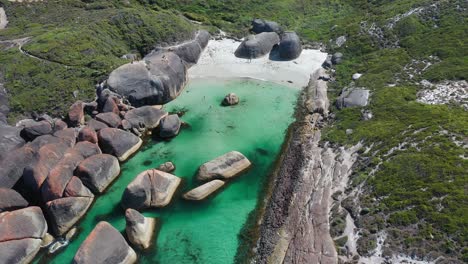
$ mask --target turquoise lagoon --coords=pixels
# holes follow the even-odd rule
[[[81,243],[99,221],[107,221],[124,233],[125,225],[124,212],[120,205],[121,196],[126,186],[143,170],[153,168],[166,161],[172,161],[177,166],[174,174],[184,179],[169,207],[144,211],[144,216],[158,217],[158,228],[153,245],[149,250],[142,252],[137,251],[139,263],[183,264],[194,263],[213,264],[234,263],[237,250],[242,242],[239,235],[251,212],[255,210],[258,200],[263,198],[263,188],[267,182],[273,164],[279,153],[288,127],[294,120],[294,110],[299,90],[272,83],[247,79],[241,80],[192,80],[180,96],[175,100],[164,107],[168,111],[186,111],[182,118],[189,126],[183,128],[177,137],[169,141],[158,142],[150,138],[136,155],[122,165],[121,175],[107,190],[103,195],[99,196],[79,225],[79,234],[64,250],[53,256],[42,256],[36,260],[41,263],[70,263]],[[200,202],[190,202],[182,199],[181,194],[199,185],[195,177],[198,168],[201,164],[232,150],[239,151],[249,158],[253,164],[252,168],[246,173],[228,182],[223,189],[207,200]],[[231,92],[237,93],[241,100],[239,105],[231,107],[224,107],[220,104],[225,95]]]

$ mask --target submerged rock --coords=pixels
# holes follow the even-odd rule
[[[252,59],[259,58],[269,53],[275,45],[277,45],[280,41],[278,34],[274,32],[266,32],[256,35],[251,35],[246,38],[240,45],[235,52],[235,56],[241,58],[248,59]]]
[[[176,136],[179,132],[181,126],[181,122],[178,116],[179,115],[174,114],[172,115],[167,116],[161,120],[160,129],[160,133],[159,133],[162,138],[168,138]]]
[[[116,128],[120,126],[121,124],[121,119],[118,114],[111,112],[107,112],[105,113],[101,113],[95,116],[96,120],[101,122],[109,126],[109,127]]]
[[[142,140],[133,134],[132,133],[114,128],[105,128],[100,130],[98,136],[99,140],[99,144],[103,153],[110,154],[116,156],[120,161],[124,161],[130,156],[138,150],[142,144]]]
[[[135,106],[152,105],[159,105],[164,104],[176,98],[185,86],[187,79],[186,67],[182,59],[174,53],[170,52],[155,54],[148,56],[142,61],[132,63],[123,65],[118,68],[111,73],[107,82],[111,90],[127,98],[131,104]]]
[[[137,211],[130,208],[125,211],[126,225],[126,231],[127,237],[131,244],[137,247],[142,249],[146,249],[150,246],[154,232],[156,223],[156,218],[149,218],[145,217]]]
[[[175,169],[175,165],[171,162],[166,162],[162,164],[157,167],[156,169],[161,171],[169,173],[174,171]]]
[[[186,193],[183,197],[188,200],[202,200],[209,196],[209,195],[213,193],[223,186],[226,182],[219,180],[213,180],[202,185]]]
[[[251,162],[242,154],[236,151],[231,151],[211,161],[204,163],[199,169],[197,179],[202,181],[215,179],[217,178],[226,179],[231,178],[238,175],[247,169],[251,166]]]
[[[106,222],[103,221],[98,223],[82,244],[75,255],[72,263],[77,264],[107,264],[112,263],[127,264],[131,264],[136,262],[137,257],[135,252],[128,244],[118,230]]]
[[[141,209],[163,207],[169,204],[175,192],[181,181],[180,178],[171,174],[154,169],[147,170],[139,174],[126,188],[122,197],[122,206],[125,208]]]
[[[79,177],[87,187],[95,193],[102,193],[113,180],[118,176],[120,172],[120,168],[118,159],[113,156],[106,154],[99,154],[90,157],[81,162],[78,166],[75,171],[75,175]]]
[[[281,59],[286,60],[293,60],[299,57],[302,51],[302,46],[301,41],[298,35],[294,32],[284,32],[281,38],[281,41],[279,45],[279,55]]]
[[[232,93],[230,93],[224,97],[222,104],[225,106],[230,106],[235,105],[239,103],[239,98],[236,94]]]

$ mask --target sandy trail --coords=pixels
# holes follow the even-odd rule
[[[318,69],[326,58],[327,54],[316,50],[304,50],[298,59],[291,61],[276,61],[270,60],[268,55],[251,61],[235,57],[234,53],[241,42],[230,39],[223,39],[221,40],[211,40],[205,50],[202,54],[197,64],[190,68],[189,73],[189,78],[221,78],[225,79],[238,78],[253,78],[285,85],[290,87],[301,88],[307,86],[310,79],[310,75]]]

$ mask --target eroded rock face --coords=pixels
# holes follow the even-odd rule
[[[66,233],[76,223],[77,223],[86,212],[91,204],[94,198],[88,197],[65,197],[63,198],[57,199],[46,203],[46,208],[48,217],[52,224],[52,230],[55,235],[62,235]]]
[[[181,181],[179,177],[158,170],[152,169],[153,170],[148,170],[141,173],[128,185],[123,194],[121,203],[124,208],[128,208],[139,209],[163,207],[170,203],[172,197]]]
[[[278,34],[274,32],[266,32],[256,35],[250,35],[243,41],[235,52],[235,56],[240,58],[251,59],[259,58],[269,53],[275,45],[277,45],[280,41]]]
[[[218,180],[213,180],[202,185],[186,193],[183,197],[188,200],[202,200],[206,198],[210,195],[215,192],[225,184],[224,181]]]
[[[145,217],[137,211],[130,208],[125,211],[126,225],[126,231],[127,237],[131,244],[141,249],[146,249],[150,246],[156,223],[156,219],[150,218]]]
[[[6,188],[0,188],[0,212],[14,210],[26,207],[28,206],[28,203],[19,193],[12,189]]]
[[[231,151],[211,161],[204,163],[199,169],[197,179],[202,181],[215,179],[217,178],[226,179],[234,177],[238,175],[250,167],[251,163],[244,155],[239,152],[235,151]]]
[[[111,90],[127,98],[133,106],[154,105],[164,104],[176,98],[185,86],[187,80],[186,69],[184,62],[179,56],[171,52],[162,52],[164,53],[151,54],[141,61],[123,65],[115,70],[111,73],[107,82]]]
[[[132,127],[138,128],[143,126],[148,129],[152,129],[156,128],[159,124],[161,119],[167,116],[167,112],[152,106],[141,106],[143,107],[136,108],[128,111],[125,115],[125,119],[130,123]]]
[[[298,35],[294,32],[286,32],[282,34],[281,41],[279,45],[279,55],[281,59],[286,60],[293,60],[299,57],[302,51],[302,46],[301,41]]]
[[[135,263],[137,258],[136,254],[132,248],[127,243],[119,231],[106,222],[99,222],[79,248],[73,260],[73,264],[106,264],[111,263],[128,264]]]
[[[102,193],[113,180],[119,175],[120,171],[119,161],[116,157],[106,154],[99,154],[90,157],[81,162],[75,170],[75,174],[82,180],[85,185],[95,193]]]
[[[352,107],[363,107],[367,105],[369,100],[370,92],[369,90],[360,88],[352,88],[354,89],[344,90],[338,99],[337,98],[336,104],[339,109],[343,108]]]
[[[179,132],[181,124],[181,122],[178,116],[179,115],[174,114],[166,117],[161,120],[160,129],[160,136],[163,138],[168,138],[176,136]]]
[[[254,19],[252,22],[252,31],[257,34],[264,32],[272,32],[281,33],[282,30],[278,23],[271,21],[260,19]]]
[[[110,154],[116,156],[120,161],[124,161],[135,152],[138,150],[142,143],[142,140],[133,134],[129,132],[113,128],[106,128],[100,130],[98,136],[99,140],[99,144],[103,153]]]

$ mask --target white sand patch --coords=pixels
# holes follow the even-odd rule
[[[0,8],[0,29],[4,29],[7,26],[8,22],[6,14],[4,8]]]
[[[291,61],[274,61],[270,60],[268,55],[261,58],[252,60],[242,59],[235,57],[234,53],[241,42],[230,39],[223,39],[221,40],[211,40],[206,48],[197,64],[189,69],[189,78],[220,78],[224,79],[239,78],[253,78],[285,85],[290,87],[301,88],[307,86],[310,78],[311,74],[321,67],[327,56],[328,55],[317,50],[304,50],[298,59]]]

